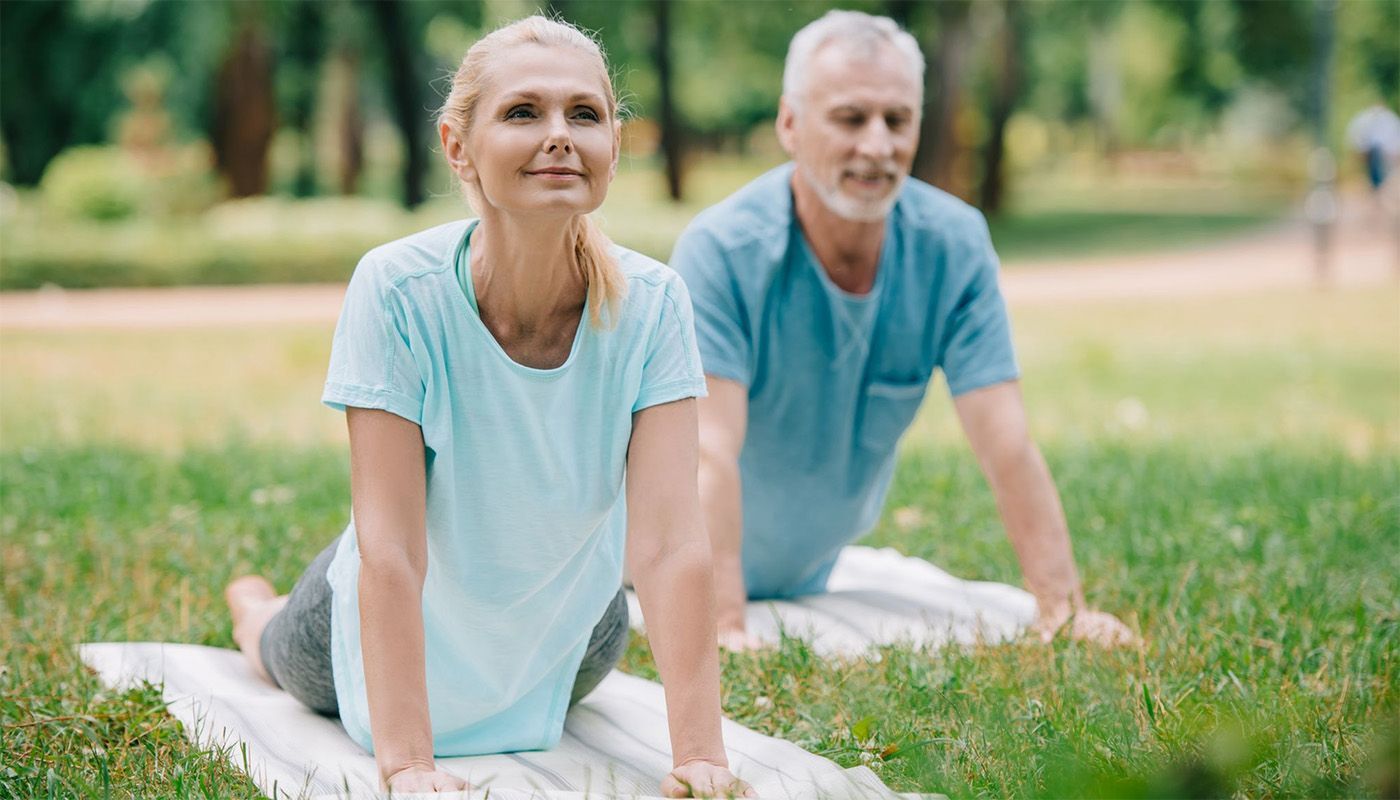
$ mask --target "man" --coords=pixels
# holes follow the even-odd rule
[[[915,40],[889,19],[835,10],[798,32],[789,47],[777,127],[779,141],[794,161],[759,178],[697,218],[679,240],[671,260],[690,288],[709,395],[700,405],[702,513],[713,543],[721,644],[739,649],[758,645],[745,631],[745,599],[788,597],[822,591],[839,550],[875,525],[893,474],[896,442],[915,416],[934,368],[944,371],[964,431],[997,498],[998,508],[1039,609],[1038,631],[1047,640],[1068,622],[1070,635],[1106,643],[1131,642],[1132,633],[1114,616],[1086,609],[1059,500],[1047,467],[1029,436],[994,253],[983,217],[963,203],[908,176],[919,136],[924,62]]]
[[[1400,117],[1380,103],[1375,103],[1355,115],[1348,125],[1347,138],[1353,150],[1359,154],[1373,194],[1378,196],[1390,173],[1391,164],[1400,156]]]

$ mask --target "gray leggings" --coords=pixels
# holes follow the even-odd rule
[[[326,716],[337,716],[338,707],[333,678],[331,648],[331,608],[332,590],[325,576],[340,541],[339,536],[315,558],[294,587],[287,603],[268,623],[260,638],[261,659],[267,672],[279,686],[308,707]],[[628,609],[623,592],[620,588],[592,633],[574,683],[570,701],[571,706],[595,688],[620,659],[628,644]]]

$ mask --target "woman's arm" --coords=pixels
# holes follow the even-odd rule
[[[377,764],[385,786],[399,792],[466,788],[460,779],[435,771],[425,674],[422,590],[427,567],[425,450],[420,426],[384,410],[346,408],[350,442],[352,504],[361,563],[358,587],[362,653],[372,736]]]
[[[630,574],[647,620],[648,634],[664,687],[675,768],[661,785],[666,796],[730,794],[751,797],[751,789],[730,773],[721,735],[719,677],[710,546],[701,528],[697,481],[697,415],[695,399],[686,399],[643,409],[634,415],[627,467],[627,557]]]

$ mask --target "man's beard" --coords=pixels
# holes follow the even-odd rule
[[[878,222],[886,218],[897,201],[906,175],[896,168],[880,167],[877,171],[895,176],[888,194],[880,198],[872,200],[856,199],[842,192],[839,185],[828,186],[816,178],[810,170],[802,169],[804,178],[826,208],[835,215],[846,220],[858,222]]]

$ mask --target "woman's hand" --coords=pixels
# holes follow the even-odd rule
[[[753,798],[757,796],[750,785],[733,775],[728,768],[705,761],[697,760],[684,763],[676,767],[662,782],[661,789],[663,796],[672,798],[699,797]]]
[[[385,787],[392,793],[418,793],[452,791],[462,791],[470,788],[465,780],[439,770],[432,766],[411,765],[394,772],[385,778]]]

